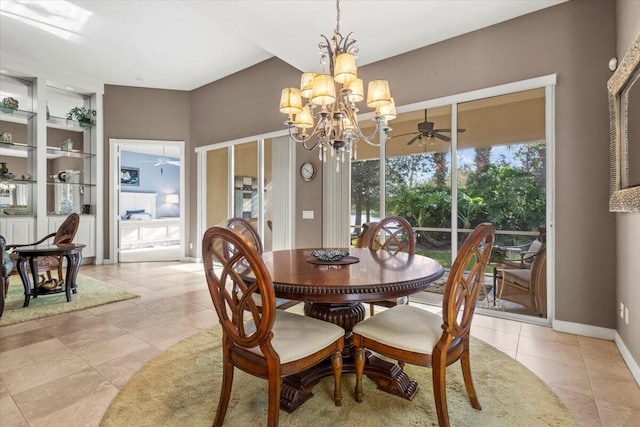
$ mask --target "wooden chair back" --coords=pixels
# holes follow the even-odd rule
[[[275,294],[270,275],[253,243],[236,231],[224,226],[214,226],[205,232],[202,245],[203,260],[208,289],[224,333],[224,341],[229,345],[247,349],[257,347],[271,348],[266,344],[271,338],[271,330],[275,317]],[[255,330],[245,330],[245,324],[247,314],[251,317]],[[260,294],[262,306],[258,306],[252,295],[256,293]],[[276,357],[274,353],[267,351],[264,357]],[[228,250],[233,247],[233,251]]]
[[[55,233],[53,243],[58,244],[71,243],[75,237],[78,231],[80,219],[79,215],[77,213],[73,213],[68,216]]]
[[[415,235],[411,226],[407,220],[401,217],[395,216],[391,216],[383,219],[375,226],[371,232],[371,239],[369,243],[369,248],[375,250],[384,249],[393,252],[406,252],[414,255],[416,247]]]
[[[443,301],[443,334],[438,345],[449,346],[452,341],[466,336],[469,331],[479,292],[484,283],[484,274],[492,249],[494,238],[494,228],[492,224],[484,223],[478,225],[462,246],[450,270],[447,282],[445,286]]]
[[[227,219],[226,226],[237,232],[244,237],[257,249],[261,255],[263,251],[263,246],[261,238],[259,234],[253,225],[247,220],[243,218],[237,217]]]

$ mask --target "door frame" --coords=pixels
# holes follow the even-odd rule
[[[179,148],[180,172],[180,182],[179,187],[182,200],[180,204],[180,217],[179,221],[180,235],[180,242],[179,257],[180,261],[185,261],[185,236],[186,238],[185,215],[185,141],[151,140],[132,139],[114,138],[109,138],[109,164],[111,165],[109,169],[109,210],[108,214],[109,218],[109,263],[119,263],[120,244],[119,233],[120,214],[119,203],[119,196],[121,189],[120,180],[121,150],[135,151],[138,147],[151,145],[158,146],[174,146]]]

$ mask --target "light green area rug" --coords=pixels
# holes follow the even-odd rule
[[[101,427],[130,426],[211,426],[217,407],[221,383],[221,328],[217,326],[193,335],[160,354],[134,375],[112,402],[101,422]],[[519,363],[485,343],[475,339],[472,343],[472,369],[482,411],[471,408],[464,386],[459,362],[447,368],[448,384],[447,394],[451,426],[578,426],[577,422],[560,400],[541,380]],[[355,374],[342,375],[343,405],[335,407],[332,399],[333,377],[326,377],[313,388],[314,396],[291,414],[280,410],[280,426],[316,427],[321,426],[367,427],[382,426],[436,426],[437,418],[432,393],[430,369],[406,365],[406,369],[412,379],[417,380],[421,387],[413,401],[408,401],[377,389],[375,383],[367,378],[364,382],[364,402],[356,403],[354,399]],[[230,402],[223,426],[265,426],[267,419],[267,382],[236,369]]]
[[[31,299],[28,307],[23,308],[24,298],[24,288],[18,275],[12,276],[2,318],[0,318],[0,327],[17,323],[79,310],[123,300],[135,298],[140,296],[79,273],[76,280],[77,286],[77,293],[72,295],[72,302],[66,302],[65,292],[49,295],[43,295]]]

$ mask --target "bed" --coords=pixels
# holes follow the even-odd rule
[[[120,219],[120,250],[126,250],[180,245],[180,218],[156,218],[156,203],[157,193],[121,192],[119,205]]]

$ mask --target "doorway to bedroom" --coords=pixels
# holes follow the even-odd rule
[[[180,261],[184,256],[184,249],[181,238],[184,234],[184,210],[182,201],[184,193],[184,141],[129,140],[111,139],[110,144],[111,165],[115,165],[110,172],[110,195],[113,209],[110,216],[111,259],[115,262]]]

